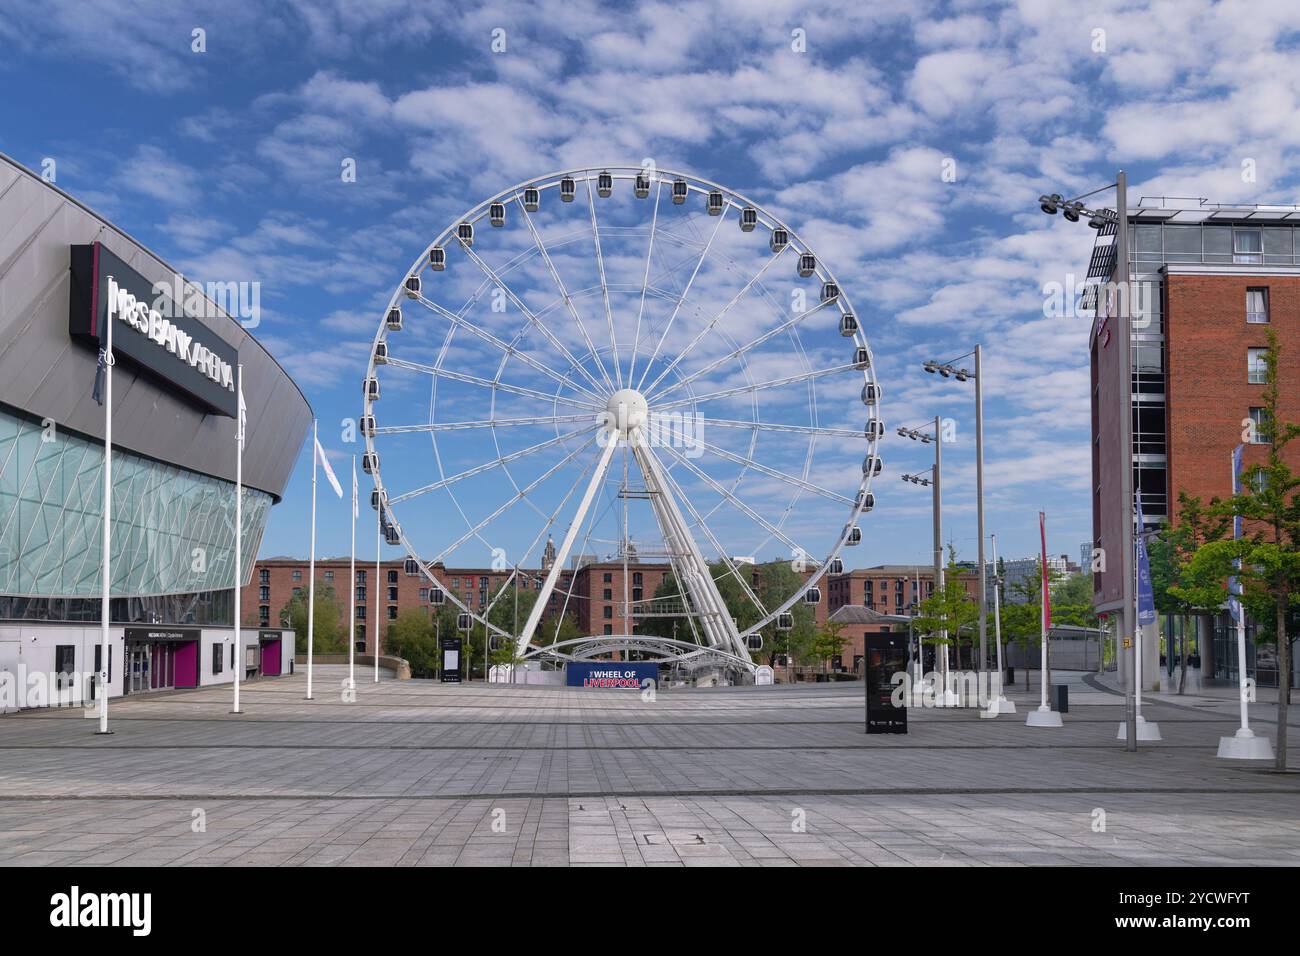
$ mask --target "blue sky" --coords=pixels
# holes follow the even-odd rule
[[[599,4],[549,0],[524,4],[250,3],[51,2],[24,5],[0,0],[0,149],[35,169],[54,158],[58,183],[198,281],[260,281],[262,312],[257,334],[303,386],[321,419],[322,439],[343,469],[352,449],[340,439],[340,420],[357,415],[367,354],[387,301],[412,261],[461,212],[509,185],[559,169],[650,161],[734,188],[788,222],[834,272],[865,322],[891,435],[864,546],[846,555],[847,565],[929,561],[929,494],[897,479],[928,464],[927,449],[891,434],[939,414],[955,421],[956,441],[947,449],[945,535],[969,559],[976,549],[972,391],[922,372],[921,361],[986,347],[988,525],[1008,558],[1037,551],[1036,511],[1047,510],[1050,551],[1074,555],[1090,537],[1087,318],[1044,315],[1044,286],[1086,271],[1092,231],[1037,211],[1040,192],[1084,193],[1128,169],[1132,195],[1204,196],[1219,202],[1295,202],[1300,17],[1292,3],[848,3],[764,2]],[[283,503],[273,510],[262,554],[305,554],[310,458],[306,448]],[[427,553],[461,518],[432,503],[398,516]],[[347,505],[322,496],[319,553],[347,553]],[[392,487],[411,487],[438,477],[427,443],[394,459]],[[852,451],[831,448],[815,479],[851,494],[857,482]],[[380,424],[428,420],[428,411],[395,377]],[[853,427],[863,412],[844,391],[825,392],[824,421]],[[465,485],[469,512],[499,503],[505,489],[488,479]],[[839,527],[812,507],[800,515],[810,537]],[[529,535],[501,532],[506,547],[523,550]],[[341,162],[355,159],[356,182],[343,182]],[[373,531],[361,534],[360,554],[374,555]],[[481,540],[458,558],[486,560]],[[451,456],[464,468],[476,452],[466,446]],[[194,29],[205,30],[206,51],[192,51]],[[726,547],[745,554],[740,526]]]

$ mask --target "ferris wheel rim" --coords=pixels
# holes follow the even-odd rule
[[[632,179],[646,171],[643,165],[615,165],[597,168],[593,166],[557,171],[522,181],[471,207],[436,237],[413,262],[406,275],[420,274],[427,263],[430,251],[447,240],[462,222],[478,223],[494,203],[511,198],[523,210],[522,192],[527,189],[547,190],[557,188],[564,178],[582,179],[586,182],[589,192],[594,178],[606,173],[616,180]],[[724,195],[723,219],[727,210],[733,206],[754,209],[757,223],[768,229],[785,229],[789,238],[788,247],[800,253],[811,252],[812,248],[785,222],[745,195],[733,189],[695,175],[669,169],[654,168],[650,174],[658,183],[657,190],[661,190],[665,180],[684,181],[688,192],[705,193],[716,190]],[[847,542],[850,527],[854,526],[863,513],[863,505],[871,485],[872,474],[865,473],[859,483],[857,496],[851,510],[849,523],[836,541],[828,555],[815,568],[802,587],[779,607],[771,611],[756,624],[742,632],[742,636],[747,636],[768,625],[796,604],[806,590],[815,586],[826,574],[833,561],[839,557]],[[397,525],[399,542],[408,555],[415,559],[427,579],[446,594],[450,592],[454,604],[473,617],[499,633],[505,633],[487,622],[487,609],[481,616],[460,602],[451,589],[433,572],[432,563],[426,565],[407,538],[404,530]],[[836,280],[833,272],[820,257],[816,257],[816,267],[813,274],[822,282],[836,283],[840,291],[833,303],[841,316],[853,311],[848,295]],[[864,385],[876,385],[874,372],[875,364],[861,322],[853,335],[854,346],[865,349],[868,359],[865,367],[861,369]],[[381,318],[372,346],[367,365],[367,379],[377,376],[375,354],[378,344],[387,338],[386,328]],[[380,470],[377,466],[373,475],[381,509],[388,500],[383,485]],[[385,314],[400,302],[404,290],[400,284],[390,298]],[[879,436],[868,435],[866,439],[869,453],[874,456],[879,444]],[[805,474],[815,444],[816,434],[811,434],[808,452],[805,457]],[[368,433],[365,437],[367,452],[375,452],[375,436]],[[498,461],[501,457],[496,426],[491,426],[490,430],[494,438],[494,448],[498,453]],[[365,402],[365,414],[374,418],[373,404],[367,394]],[[757,435],[761,423],[743,423],[743,427],[754,426],[753,435]],[[481,284],[485,288],[495,284],[486,276]],[[604,282],[602,273],[602,288],[608,301],[608,283]],[[782,254],[778,252],[770,258],[764,269]],[[801,488],[795,494],[790,508],[803,492]],[[494,386],[492,401],[495,410],[497,390]],[[507,470],[513,487],[518,488],[512,474]],[[809,381],[809,388],[813,401],[816,393]],[[828,303],[824,302],[808,312],[819,310]],[[647,371],[653,364],[652,358],[645,363]],[[720,551],[720,558],[727,560],[726,551]],[[502,368],[511,356],[505,355],[502,361]],[[678,308],[685,299],[684,294],[678,299]],[[581,368],[581,364],[574,359],[573,364],[575,368]],[[455,327],[447,329],[449,336],[454,334]],[[636,354],[637,341],[634,345],[633,361]],[[662,374],[650,388],[662,380]],[[646,292],[647,284],[643,282],[642,291]],[[432,388],[436,391],[436,375]],[[593,204],[592,208],[593,224],[595,218]],[[644,374],[639,384],[645,384]],[[721,226],[721,220],[714,229]],[[756,396],[757,390],[751,392]]]

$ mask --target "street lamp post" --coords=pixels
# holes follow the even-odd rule
[[[914,484],[932,486],[933,566],[935,594],[942,594],[944,586],[944,569],[942,543],[942,492],[941,488],[942,446],[941,419],[937,415],[933,421],[933,436],[914,428],[900,428],[896,431],[901,436],[927,444],[933,442],[935,446],[935,461],[929,470],[931,479],[920,477],[924,472],[917,474],[904,474],[901,478]],[[940,634],[943,640],[942,677],[944,686],[942,694],[936,694],[936,702],[941,706],[954,706],[956,697],[952,690],[949,675],[949,661],[946,641],[948,632],[944,629]]]
[[[973,350],[948,362],[927,361],[923,367],[927,372],[936,373],[945,378],[953,377],[961,383],[973,378],[975,385],[975,396],[977,515],[979,586],[979,654],[976,671],[982,673],[987,665],[987,577],[985,551],[985,519],[984,496],[983,394],[982,345],[976,344]],[[973,355],[974,371],[955,367],[953,363]]]
[[[1137,619],[1132,569],[1135,563],[1133,464],[1132,447],[1132,368],[1131,285],[1127,206],[1127,180],[1125,171],[1118,170],[1116,182],[1070,200],[1064,199],[1058,194],[1040,196],[1040,209],[1049,216],[1061,211],[1068,221],[1077,221],[1086,214],[1090,228],[1101,230],[1113,224],[1115,231],[1114,296],[1121,352],[1121,381],[1120,398],[1122,405],[1119,421],[1121,452],[1120,496],[1122,553],[1120,557],[1121,601],[1118,635],[1122,635],[1125,666],[1125,744],[1128,751],[1137,751],[1136,672]],[[1082,199],[1112,187],[1116,190],[1116,210],[1085,208]],[[1100,295],[1096,306],[1102,306]]]

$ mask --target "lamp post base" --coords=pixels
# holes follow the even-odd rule
[[[1162,736],[1157,722],[1147,720],[1139,715],[1136,719],[1136,739],[1140,741],[1162,741]],[[1116,740],[1127,740],[1127,721],[1122,721],[1119,725]]]
[[[1258,736],[1249,729],[1241,728],[1232,736],[1220,737],[1217,756],[1224,759],[1259,760],[1273,760],[1275,755],[1270,738],[1263,736]]]
[[[1062,727],[1063,723],[1060,713],[1043,706],[1027,713],[1026,726],[1035,727]]]

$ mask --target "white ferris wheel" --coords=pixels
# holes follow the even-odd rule
[[[874,506],[870,480],[880,472],[880,392],[862,322],[824,261],[786,224],[753,202],[717,184],[647,165],[566,171],[517,184],[472,208],[436,235],[395,289],[376,332],[364,386],[363,469],[375,479],[371,500],[387,543],[405,548],[408,569],[428,579],[433,603],[455,605],[463,627],[482,623],[496,640],[514,641],[519,657],[587,658],[619,648],[677,662],[705,662],[749,673],[763,636],[789,629],[800,604],[819,600],[822,577],[842,569],[841,550],[862,541],[860,518]],[[576,594],[577,569],[589,564],[622,567],[617,634],[594,634],[556,643],[560,619],[590,594]],[[451,574],[491,566],[536,595],[526,618],[506,627]],[[627,581],[647,561],[672,569],[660,592],[633,600]],[[759,588],[755,568],[780,561],[800,572],[783,589]],[[645,623],[667,607],[684,627],[670,637],[645,633]]]

